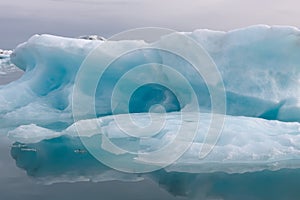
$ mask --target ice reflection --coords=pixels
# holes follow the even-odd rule
[[[300,195],[299,186],[300,174],[300,170],[281,170],[276,172],[266,171],[251,173],[237,174],[215,173],[200,174],[188,173],[169,173],[163,170],[145,174],[129,174],[117,171],[102,164],[88,153],[78,138],[59,137],[55,139],[47,140],[34,144],[25,144],[16,143],[11,146],[11,155],[15,160],[18,167],[24,169],[30,177],[37,182],[48,185],[49,184],[68,182],[80,182],[84,181],[101,182],[113,181],[131,182],[135,182],[139,183],[143,180],[149,180],[153,181],[173,195],[185,197],[189,199],[294,199]]]

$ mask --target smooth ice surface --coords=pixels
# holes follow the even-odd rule
[[[188,92],[180,100],[174,92],[156,84],[149,84],[141,87],[133,93],[128,106],[123,98],[130,93],[126,88],[119,88],[116,98],[117,112],[110,106],[114,87],[123,74],[137,66],[149,63],[156,63],[172,67],[190,83],[199,101],[200,111],[209,112],[211,108],[210,95],[203,78],[195,72],[189,63],[176,56],[152,48],[162,45],[175,45],[164,37],[151,44],[139,40],[115,41],[89,40],[65,38],[49,35],[35,35],[26,42],[18,46],[5,62],[11,62],[25,72],[21,78],[9,84],[0,87],[0,132],[7,133],[12,140],[27,143],[36,143],[41,141],[66,135],[76,137],[76,133],[72,116],[72,93],[75,79],[82,62],[91,51],[105,43],[101,58],[110,60],[121,50],[136,48],[147,48],[126,55],[111,65],[100,81],[94,97],[87,96],[95,99],[95,108],[98,119],[90,119],[89,110],[81,115],[84,120],[78,122],[88,138],[100,133],[94,130],[92,120],[101,120],[102,134],[106,134],[121,147],[131,151],[140,146],[145,147],[145,151],[160,148],[172,140],[180,120],[178,111],[187,109],[193,102],[193,96]],[[230,173],[256,171],[265,169],[276,170],[283,168],[299,168],[300,87],[300,81],[300,30],[290,27],[254,26],[228,32],[219,32],[207,30],[196,30],[190,33],[175,33],[192,38],[206,49],[218,67],[225,87],[227,112],[223,133],[215,148],[204,160],[199,159],[199,150],[210,121],[210,114],[200,113],[201,125],[195,140],[188,151],[175,163],[167,168],[168,171],[193,172],[209,172],[222,171]],[[119,116],[124,117],[124,126],[131,128],[126,122],[128,118],[127,112],[142,113],[152,109],[155,113],[161,111],[161,107],[155,107],[159,103],[167,113],[165,130],[150,140],[132,140],[120,133],[116,124],[114,124],[113,113],[124,114]],[[150,65],[147,69],[138,71],[138,75],[125,78],[127,85],[146,80],[149,74],[156,76],[158,83],[168,81],[174,83],[178,91],[188,91],[183,86],[183,82],[168,71],[160,67]],[[85,84],[80,87],[82,94],[87,94],[91,86],[90,78],[95,71],[91,70],[85,77]],[[147,114],[137,114],[136,119],[143,123],[149,120]],[[103,144],[103,150],[115,154],[123,154]],[[184,122],[188,127],[197,121],[191,112],[190,120]],[[143,136],[152,133],[150,129],[135,134]],[[165,115],[156,113],[155,118],[158,122]],[[184,48],[186,44],[179,42],[177,46]],[[145,162],[141,156],[136,161]],[[100,62],[94,65],[103,68]],[[214,87],[218,87],[222,83],[218,82]]]

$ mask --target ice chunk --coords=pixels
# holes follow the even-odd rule
[[[1,48],[0,51],[0,75],[5,75],[9,73],[12,73],[19,70],[17,67],[10,62],[10,55],[12,51],[3,51],[6,52],[10,52],[8,53],[3,53],[1,56]]]
[[[0,59],[9,58],[9,57],[12,52],[11,50],[4,50],[0,49]]]
[[[96,35],[86,35],[78,37],[79,39],[94,40],[98,40],[105,41],[106,39],[104,37]]]

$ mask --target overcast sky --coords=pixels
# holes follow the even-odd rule
[[[282,25],[288,25],[300,27],[300,4],[299,0],[198,0],[25,0],[0,0],[0,48],[13,48],[19,43],[27,40],[31,35],[45,33],[71,37],[88,34],[98,34],[106,37],[124,30],[132,28],[150,26],[170,28],[181,31],[190,31],[200,28],[207,28],[217,30],[229,30],[255,24]]]

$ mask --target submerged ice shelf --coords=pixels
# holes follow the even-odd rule
[[[5,133],[14,141],[30,144],[42,142],[46,139],[51,141],[59,137],[67,137],[75,141],[77,136],[72,115],[72,94],[77,73],[86,57],[91,51],[105,43],[105,47],[100,58],[109,59],[115,56],[120,49],[142,48],[139,51],[127,54],[110,66],[100,81],[94,97],[87,97],[94,99],[97,119],[91,119],[88,112],[79,122],[86,132],[86,137],[101,137],[104,133],[113,141],[124,148],[143,148],[150,150],[162,147],[174,138],[180,121],[180,111],[184,111],[191,103],[191,95],[187,94],[181,103],[173,92],[156,84],[149,84],[138,89],[127,106],[120,106],[117,112],[110,106],[114,88],[121,76],[138,65],[153,63],[171,66],[189,81],[197,96],[201,113],[199,120],[194,113],[190,112],[188,121],[182,122],[189,127],[199,121],[200,125],[195,139],[183,156],[164,170],[175,172],[217,172],[238,173],[287,168],[299,168],[300,144],[300,55],[300,30],[290,27],[253,26],[243,29],[226,32],[199,30],[189,33],[173,33],[191,38],[204,47],[216,64],[221,75],[225,89],[227,110],[223,132],[212,152],[204,159],[199,159],[199,149],[203,144],[205,133],[209,126],[211,115],[207,113],[211,110],[211,100],[207,85],[202,76],[194,72],[189,63],[173,55],[153,49],[165,45],[175,45],[163,37],[158,41],[149,44],[143,41],[108,41],[75,39],[46,35],[36,35],[17,47],[10,57],[10,62],[26,72],[21,78],[9,84],[0,87],[0,132]],[[147,111],[157,104],[161,104],[168,113],[164,114],[155,113],[153,120],[167,117],[164,129],[149,140],[134,140],[120,132],[113,116],[128,119],[127,108],[143,123],[149,120]],[[155,75],[158,83],[172,78],[165,69],[151,65],[146,71],[139,71],[139,75],[128,80],[128,85],[146,79],[149,74]],[[86,76],[86,83],[80,89],[84,95],[91,86],[89,80],[94,71],[90,71]],[[121,105],[125,104],[124,98],[129,92],[125,89],[121,89],[116,100]],[[103,132],[94,132],[89,125],[94,120],[98,120]],[[103,152],[120,154],[112,149],[102,144]],[[134,157],[137,162],[145,162],[142,158]],[[176,87],[184,90],[178,81]],[[218,89],[220,82],[213,86]],[[101,62],[95,66],[103,67]],[[183,49],[186,44],[179,44]],[[137,134],[143,135],[143,131]],[[123,124],[126,126],[126,119]]]
[[[146,153],[158,150],[169,144],[176,136],[180,126],[192,127],[200,121],[197,133],[189,149],[176,162],[165,168],[165,171],[199,173],[223,172],[232,173],[240,173],[267,170],[276,170],[284,168],[300,168],[300,124],[293,122],[282,122],[246,117],[239,117],[227,116],[225,120],[224,128],[220,137],[216,145],[208,156],[203,159],[199,159],[199,153],[210,124],[210,118],[209,114],[201,114],[199,119],[195,113],[188,113],[188,120],[181,123],[181,114],[176,112],[168,114],[167,113],[165,127],[153,137],[149,138],[145,137],[137,139],[124,133],[118,124],[122,124],[123,128],[132,133],[137,128],[128,123],[129,114],[119,115],[118,121],[114,120],[114,116],[108,116],[97,119],[85,120],[77,122],[77,127],[85,134],[81,137],[87,137],[87,140],[97,141],[104,152],[117,155],[117,159],[123,160],[122,158],[127,156],[128,152],[119,152],[112,148],[102,138],[103,134],[112,142],[123,149],[129,152],[142,152]],[[72,148],[73,141],[78,137],[76,130],[75,124],[60,132],[47,129],[32,124],[21,126],[7,133],[13,141],[18,141],[24,144],[38,143],[47,138],[51,144],[51,138],[66,137]],[[149,120],[149,114],[140,113],[131,115],[136,119],[134,122],[146,127]],[[129,163],[133,161],[149,165],[154,163],[145,159],[142,154],[138,154],[128,159]],[[162,120],[161,114],[153,114],[151,121]],[[95,120],[101,127],[101,132],[93,126]],[[86,149],[77,145],[73,145],[73,149]],[[185,130],[188,131],[193,131],[193,127]],[[162,162],[168,158],[161,157]],[[122,161],[125,165],[126,161]],[[144,133],[137,133],[140,135]]]
[[[118,181],[125,182],[137,182],[139,186],[145,180],[150,180],[175,196],[179,196],[188,197],[188,199],[241,199],[241,197],[248,199],[272,199],[276,200],[291,199],[299,195],[299,187],[300,169],[287,169],[278,171],[275,173],[268,170],[251,173],[236,174],[216,173],[200,173],[200,174],[177,172],[167,172],[163,169],[158,171],[146,174],[133,174],[123,173],[112,169],[98,162],[89,152],[81,153],[74,153],[74,150],[84,148],[78,138],[61,137],[50,140],[45,140],[35,144],[21,145],[17,143],[11,148],[11,156],[15,159],[17,166],[25,170],[30,177],[36,182],[47,185],[57,183],[62,183],[66,182],[71,183],[88,181],[97,182],[116,181],[111,183],[114,184]],[[37,151],[24,151],[24,149],[34,149]]]

